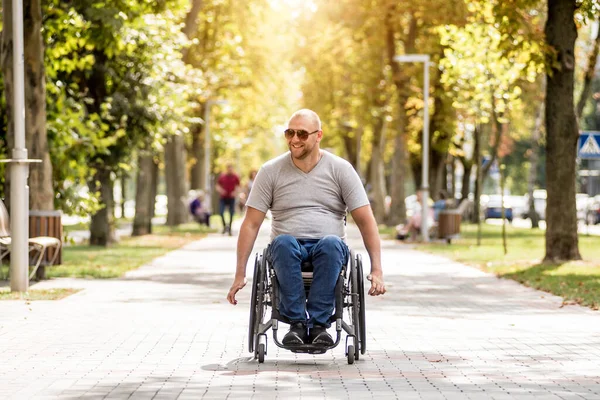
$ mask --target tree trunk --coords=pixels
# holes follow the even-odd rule
[[[420,154],[409,153],[408,155],[409,165],[414,183],[415,188],[420,188],[422,181],[422,158]],[[430,193],[431,195],[431,190]]]
[[[185,183],[185,149],[183,136],[179,135],[173,135],[169,137],[165,146],[165,178],[166,182],[168,203],[167,208],[167,225],[174,226],[187,222],[188,217],[186,201],[187,197]]]
[[[473,208],[472,223],[479,223],[481,218],[480,199],[482,190],[483,182],[484,177],[482,169],[481,148],[481,137],[482,133],[480,128],[477,125],[474,132],[474,150],[473,159],[476,170],[475,188],[474,193]]]
[[[157,166],[154,161],[153,154],[146,152],[140,152],[138,159],[138,169],[136,189],[135,214],[133,226],[132,236],[139,236],[152,233],[152,222],[153,212],[155,205],[154,184]]]
[[[398,122],[398,132],[394,139],[394,153],[392,158],[391,187],[391,202],[390,211],[387,220],[387,225],[394,226],[404,221],[406,217],[406,211],[404,199],[406,198],[404,185],[406,177],[406,154],[405,133],[406,115],[400,115]]]
[[[450,174],[451,172],[450,180],[450,189],[449,198],[454,202],[455,202],[456,190],[456,160],[454,156],[450,156],[449,164],[450,166]]]
[[[574,48],[577,32],[574,16],[577,5],[576,0],[548,0],[548,16],[545,27],[546,42],[557,52],[557,58],[560,68],[553,68],[552,73],[547,75],[545,119],[547,136],[546,161],[547,184],[546,233],[546,261],[572,260],[581,259],[578,247],[578,239],[575,194],[576,190],[576,162],[578,130],[573,98],[575,57]]]
[[[43,160],[41,164],[35,164],[31,166],[29,181],[30,192],[29,201],[31,209],[44,210],[54,210],[54,196],[52,170],[48,145],[46,125],[46,79],[44,63],[44,44],[42,36],[42,16],[40,0],[23,0],[24,18],[24,42],[25,78],[26,135],[30,158]]]
[[[341,132],[343,132],[341,137],[343,141],[347,159],[352,165],[354,169],[358,171],[357,166],[357,141],[355,137],[359,133],[351,127],[343,124],[340,124],[339,128]]]
[[[198,190],[206,188],[205,179],[204,162],[205,158],[204,149],[204,139],[203,135],[204,131],[204,125],[198,124],[194,124],[191,128],[192,142],[190,158],[192,162],[190,173],[190,189]],[[203,115],[205,104],[200,108],[199,115]]]
[[[388,61],[391,67],[394,84],[398,95],[398,108],[397,131],[394,141],[394,154],[392,158],[391,188],[391,202],[390,213],[387,220],[387,225],[396,225],[404,221],[406,217],[404,184],[406,177],[406,163],[407,159],[406,140],[406,128],[408,117],[406,111],[406,105],[408,98],[405,92],[405,87],[407,83],[407,78],[403,75],[399,65],[394,59],[396,55],[395,30],[394,27],[395,6],[391,5],[387,11],[385,20],[386,34],[386,46]],[[417,25],[416,18],[412,16],[410,22],[408,34],[404,43],[405,51],[409,53],[413,52],[415,44],[417,31]]]
[[[12,150],[14,147],[14,125],[13,110],[14,92],[13,49],[12,0],[3,0],[3,26],[0,56],[0,60],[2,71],[6,104],[6,135],[7,154],[8,158],[12,158]],[[11,213],[10,195],[11,191],[10,186],[10,166],[6,170],[4,193],[6,194],[5,205],[9,213]]]
[[[155,213],[156,197],[158,193],[159,172],[159,168],[158,161],[153,158],[151,187],[150,196],[151,205],[150,210],[150,217],[151,219],[155,217]]]
[[[374,215],[378,223],[383,223],[385,220],[385,200],[386,192],[385,175],[383,153],[385,146],[386,126],[385,115],[383,115],[373,124],[374,132],[372,140],[372,151],[369,170],[369,182],[371,186],[370,200]]]
[[[535,208],[535,204],[533,194],[537,177],[537,172],[539,161],[539,149],[540,131],[543,120],[544,110],[544,102],[541,103],[536,119],[532,136],[532,140],[530,162],[530,167],[528,179],[528,215],[531,221],[532,229],[536,229],[539,228],[539,218]]]
[[[120,183],[121,189],[121,200],[120,204],[121,212],[121,218],[126,218],[126,209],[125,205],[126,201],[126,192],[127,176],[127,172],[125,171],[121,171]]]
[[[442,190],[446,191],[445,182],[446,162],[447,154],[443,154],[435,151],[433,151],[431,157],[430,180],[429,178],[430,191],[430,195],[432,199],[436,200],[440,199],[440,193]]]
[[[100,191],[100,203],[105,206],[91,217],[90,228],[90,245],[95,246],[106,246],[116,241],[114,229],[114,214],[113,209],[114,205],[113,188],[113,184],[110,170],[101,164],[97,168],[92,181],[88,184],[91,192]]]
[[[204,141],[202,135],[204,130],[201,125],[196,124],[191,128],[192,140],[191,157],[193,161],[190,172],[190,189],[204,189],[206,186],[204,180],[204,149],[203,151]],[[184,23],[183,32],[189,40],[196,36],[196,32],[198,28],[198,15],[202,8],[203,4],[203,0],[191,0],[190,10],[186,15]],[[185,47],[182,51],[182,58],[185,64],[189,64],[191,55],[189,51],[189,47]],[[199,115],[204,115],[204,108],[207,104],[203,104],[199,111]]]
[[[491,128],[494,134],[492,146],[490,150],[490,159],[488,163],[482,168],[482,172],[480,175],[482,181],[486,178],[491,168],[497,160],[501,141],[502,141],[502,136],[508,124],[501,122],[501,118],[496,111],[496,106],[494,97],[492,94],[491,98],[492,110],[492,122]],[[481,127],[478,129],[480,130],[479,135],[483,134]]]
[[[463,167],[462,185],[461,192],[461,201],[467,199],[470,191],[470,180],[473,164],[472,160],[468,160],[462,157],[458,159],[460,160]]]
[[[443,87],[441,81],[441,72],[436,70],[433,72],[434,92],[434,101],[433,114],[431,118],[430,133],[430,159],[429,184],[431,197],[436,200],[439,199],[439,194],[441,190],[447,191],[447,176],[446,167],[448,160],[448,150],[451,144],[454,133],[454,126],[449,121],[449,116],[454,115],[456,111],[452,106],[452,101]],[[445,56],[442,52],[441,57]]]
[[[595,70],[600,46],[600,28],[596,35],[594,43],[593,49],[589,56],[587,68],[584,79],[583,88],[577,106],[576,111],[578,120],[580,121],[582,116],[583,110],[587,101],[589,100],[591,92],[592,86],[592,82],[595,74]],[[600,20],[596,21],[600,23]]]
[[[28,182],[30,188],[29,203],[30,209],[43,210],[54,210],[54,198],[52,170],[48,146],[46,126],[46,89],[44,61],[44,45],[41,30],[42,23],[41,6],[39,0],[23,0],[23,6],[24,28],[25,110],[25,125],[26,145],[29,158],[42,160],[42,164],[31,164]],[[13,64],[12,2],[4,0],[3,7],[4,24],[2,35],[2,69],[5,87],[8,126],[7,133],[7,142],[9,150],[14,147],[14,137],[13,102],[14,98],[13,73]],[[7,175],[7,193],[9,193],[10,179]]]

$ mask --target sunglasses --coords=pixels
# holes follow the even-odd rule
[[[296,135],[300,140],[305,141],[308,139],[309,135],[311,135],[320,131],[319,129],[312,132],[308,132],[305,130],[299,129],[301,130],[287,129],[284,132],[286,139],[290,140]]]

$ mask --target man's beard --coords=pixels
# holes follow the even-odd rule
[[[303,146],[302,151],[297,155],[293,155],[296,153],[293,153],[299,149],[294,149],[290,143],[289,148],[293,158],[300,160],[303,160],[309,156],[312,151],[313,147],[310,147],[310,148],[305,145]]]

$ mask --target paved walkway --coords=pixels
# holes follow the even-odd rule
[[[332,399],[600,399],[600,313],[577,306],[561,306],[561,299],[441,258],[421,253],[393,242],[384,242],[384,266],[389,292],[383,297],[367,298],[367,354],[353,365],[347,365],[343,345],[323,355],[296,354],[277,348],[270,339],[265,364],[258,364],[247,351],[247,332],[250,285],[240,293],[238,307],[231,306],[224,300],[235,268],[235,239],[215,234],[155,260],[152,264],[131,272],[124,279],[104,281],[55,280],[38,283],[35,288],[78,286],[86,289],[61,301],[0,301],[0,398],[17,399],[37,398],[86,399],[269,399],[273,398]],[[351,245],[358,250],[361,246],[355,228],[351,233]],[[263,231],[256,248],[263,249],[268,237]]]

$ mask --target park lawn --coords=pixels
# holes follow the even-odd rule
[[[82,290],[83,289],[65,288],[47,289],[41,290],[31,289],[26,292],[11,292],[9,287],[0,290],[0,300],[24,300],[28,301],[45,300],[59,300]]]
[[[46,274],[48,278],[57,277],[95,278],[103,279],[120,277],[126,272],[137,268],[170,251],[175,250],[193,241],[203,238],[211,230],[196,223],[189,223],[173,228],[163,225],[153,226],[153,234],[137,237],[124,237],[117,243],[105,248],[80,244],[63,247],[63,261],[62,265],[46,268]]]
[[[565,304],[576,303],[596,309],[600,309],[600,237],[579,235],[579,247],[583,260],[552,264],[542,262],[545,252],[545,240],[544,231],[538,230],[514,228],[507,224],[507,255],[504,254],[502,243],[501,226],[482,224],[482,234],[481,245],[477,247],[477,225],[464,223],[461,227],[461,237],[452,241],[451,245],[436,243],[420,245],[418,249],[441,255],[495,274],[500,277],[515,280],[525,285],[563,297]]]

